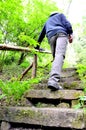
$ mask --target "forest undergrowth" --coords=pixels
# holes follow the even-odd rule
[[[3,68],[1,72],[0,73],[0,101],[1,105],[6,105],[19,106],[24,105],[23,102],[23,96],[26,91],[32,88],[34,84],[38,84],[41,80],[46,80],[49,75],[49,67],[41,68],[43,67],[38,68],[37,70],[37,74],[36,78],[31,78],[32,69],[26,73],[26,74],[22,79],[20,82],[20,78],[22,74],[22,73],[26,68],[26,67],[22,65],[18,65],[15,63],[11,63],[13,64],[8,65],[10,64],[6,65],[3,65]]]

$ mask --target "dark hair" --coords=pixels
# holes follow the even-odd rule
[[[58,13],[59,12],[53,11],[55,12],[51,12],[50,17]]]

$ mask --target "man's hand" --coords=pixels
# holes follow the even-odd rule
[[[73,35],[69,35],[68,40],[69,38],[69,43],[72,43],[73,41]]]
[[[38,49],[40,48],[38,44],[35,48],[34,46],[35,49],[40,50]]]
[[[45,49],[41,48],[39,48],[39,51],[45,51]]]
[[[46,50],[42,48],[41,49],[38,45],[34,48],[40,51],[44,51]]]

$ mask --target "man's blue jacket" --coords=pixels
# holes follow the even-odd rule
[[[50,16],[46,22],[39,36],[38,41],[40,44],[45,36],[46,34],[46,36],[48,39],[48,40],[53,36],[56,34],[62,33],[66,35],[71,35],[73,32],[72,27],[70,23],[66,18],[64,14],[60,13],[56,13],[52,15],[50,15]]]

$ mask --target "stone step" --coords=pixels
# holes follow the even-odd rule
[[[63,87],[63,88],[70,89],[78,89],[76,90],[80,89],[83,89],[81,84],[81,80],[80,80],[78,72],[77,74],[77,69],[75,68],[66,68],[62,70],[61,79],[61,81],[60,82]]]
[[[79,78],[79,74],[77,73],[77,69],[75,68],[66,68],[62,70],[60,82],[59,82],[61,86],[65,89],[72,89],[83,90],[81,83],[82,85],[82,83],[80,79]],[[43,89],[47,89],[47,85],[48,79],[45,79],[44,77],[44,81],[42,78],[42,82],[41,80],[40,83],[32,86],[35,88],[38,89],[38,88]]]
[[[70,90],[74,89],[74,90],[83,90],[84,89],[84,87],[82,87],[82,82],[78,80],[75,80],[75,81],[73,79],[71,80],[70,78],[62,79],[62,81],[58,83],[63,87],[63,89],[69,89]],[[45,89],[48,89],[47,82],[48,82],[48,80],[46,82],[45,81],[44,82],[42,81],[42,83],[35,84],[32,86],[33,89],[44,89],[45,90]],[[45,83],[44,83],[45,82]]]
[[[43,108],[27,107],[0,107],[0,122],[2,121],[12,123],[19,123],[35,125],[39,125],[41,129],[44,126],[51,127],[60,128],[58,127],[65,128],[69,128],[82,130],[82,129],[86,128],[86,112],[82,109],[66,109],[50,108]]]
[[[84,96],[84,92],[80,90],[60,90],[56,91],[46,90],[40,90],[42,89],[36,90],[32,89],[28,91],[24,94],[24,97],[29,98],[38,98],[39,99],[40,98],[53,99],[57,99],[72,100],[79,99],[80,96]]]
[[[77,70],[76,68],[63,68],[62,71],[62,77],[68,77],[77,76],[78,75]]]
[[[79,102],[80,96],[84,96],[84,92],[80,90],[65,90],[51,91],[47,89],[48,90],[40,90],[42,89],[36,90],[35,89],[27,91],[24,95],[24,98],[28,99],[31,106],[34,105],[38,106],[37,104],[41,103],[40,104],[40,106],[43,107],[42,104],[42,103],[48,104],[47,105],[47,106],[51,104],[55,105],[57,107],[65,107],[65,105],[66,105],[66,108],[68,103],[68,107],[74,107],[75,104],[76,106]],[[45,107],[46,105],[43,104]],[[65,103],[66,103],[66,104],[62,104]]]

